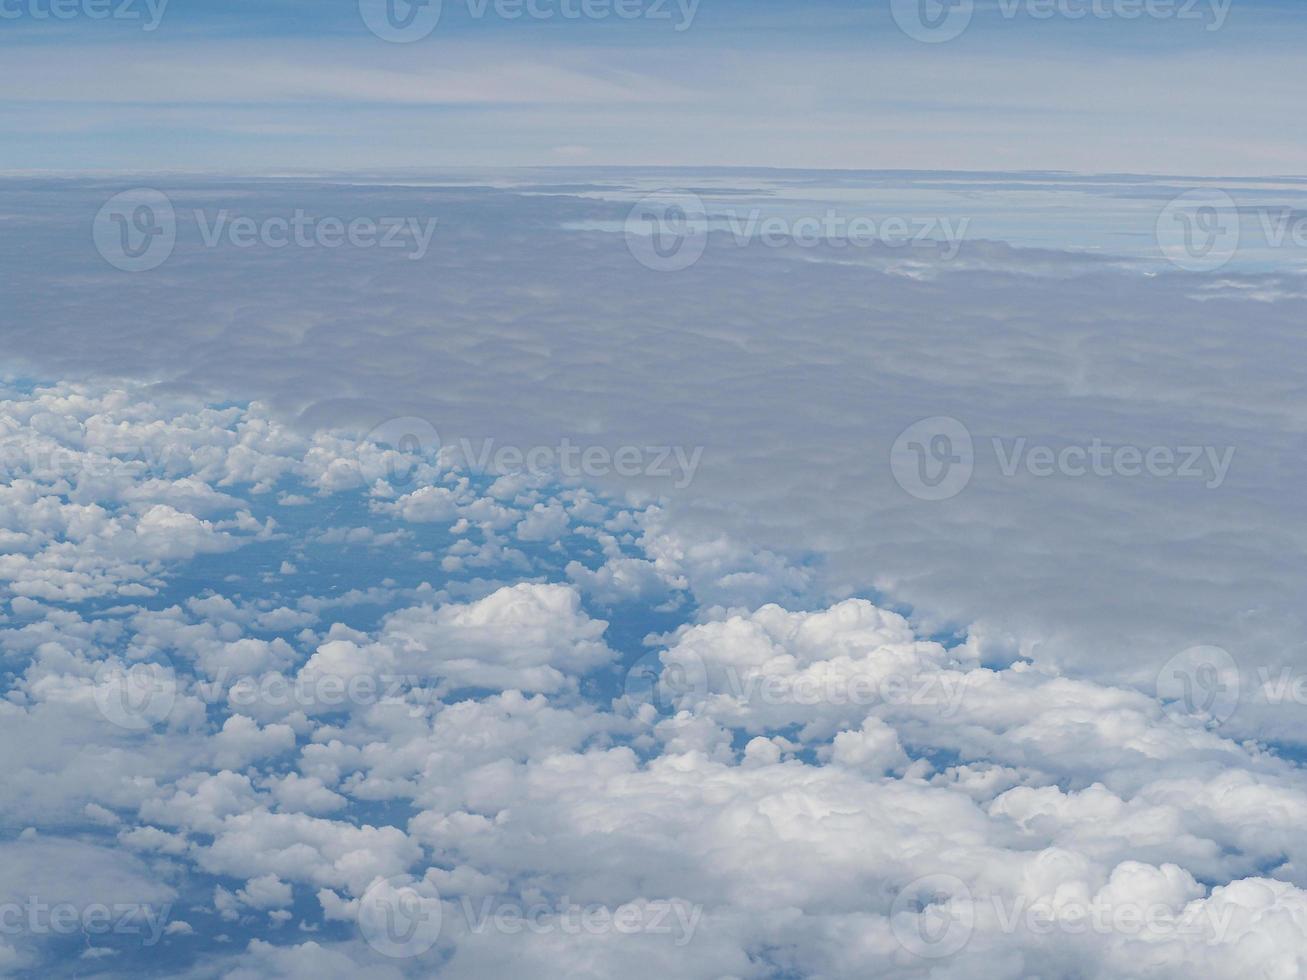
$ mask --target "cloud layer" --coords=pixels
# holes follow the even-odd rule
[[[214,408],[180,397],[65,385],[6,391],[0,412],[10,443],[6,518],[16,554],[32,560],[69,545],[77,567],[46,560],[48,595],[8,585],[0,645],[9,674],[0,715],[7,776],[0,811],[20,833],[3,844],[4,969],[50,973],[84,967],[124,976],[145,962],[183,976],[613,976],[1186,976],[1294,975],[1307,961],[1306,782],[1297,764],[1223,733],[1217,719],[1130,688],[1067,675],[1048,662],[989,663],[984,633],[932,639],[871,597],[818,598],[808,571],[730,538],[685,532],[661,505],[624,503],[541,473],[478,475],[447,450],[322,431],[301,437],[258,405]],[[567,517],[544,541],[520,530],[555,509]],[[208,521],[224,549],[205,552],[188,530]],[[101,514],[75,520],[67,509],[93,498]],[[447,489],[441,508],[405,506]],[[99,906],[128,916],[102,931]],[[160,507],[177,533],[153,533]]]

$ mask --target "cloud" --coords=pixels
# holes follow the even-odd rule
[[[8,894],[79,902],[106,889],[139,902],[187,898],[186,924],[205,941],[236,937],[232,953],[195,952],[189,968],[234,976],[536,972],[548,975],[930,976],[1118,975],[1143,968],[1160,975],[1243,976],[1303,957],[1306,780],[1293,761],[1244,736],[1244,726],[1292,727],[1293,706],[1245,703],[1226,724],[1160,700],[1108,646],[1033,644],[1037,624],[1152,580],[1157,564],[1207,552],[1179,545],[1121,582],[1080,580],[1061,565],[1120,559],[1098,537],[1165,535],[1140,523],[1032,522],[1018,552],[1049,577],[1017,604],[1015,590],[1033,574],[999,556],[983,571],[938,563],[948,533],[952,555],[995,543],[991,494],[1040,511],[1029,488],[986,487],[932,513],[902,499],[853,508],[865,470],[807,489],[821,459],[859,460],[837,440],[863,421],[830,419],[835,434],[771,458],[772,440],[722,447],[750,480],[735,492],[749,508],[721,507],[726,482],[661,500],[637,482],[623,498],[548,481],[473,473],[440,452],[412,452],[422,486],[403,492],[360,479],[379,451],[348,431],[296,431],[265,405],[205,409],[190,397],[86,386],[7,390],[2,415],[11,444],[43,451],[16,457],[5,516],[44,549],[83,545],[74,568],[102,591],[38,596],[7,584],[0,645],[8,670],[0,712],[7,778],[0,804],[10,824],[40,828],[10,843]],[[429,954],[398,965],[379,961],[354,922],[372,884],[410,874],[439,891],[446,928]],[[131,698],[104,707],[104,666],[163,665],[169,698],[126,726]],[[854,587],[862,577],[895,579],[895,595],[941,595],[944,609],[986,608],[975,628],[935,632],[930,617]],[[1243,432],[1290,414],[1254,391],[1243,411],[1210,374],[1212,424]],[[681,931],[568,931],[572,904],[614,917],[619,909],[656,910]],[[1214,622],[1246,593],[1234,573],[1261,560],[1255,537],[1228,552],[1216,609],[1191,609],[1189,622]],[[1196,383],[1161,371],[1150,392],[1120,363],[1119,400],[1167,416],[1165,398]],[[992,365],[1012,387],[1048,384],[1008,335]],[[941,909],[967,923],[965,941],[939,958],[919,955]],[[37,969],[60,954],[44,935],[25,934],[2,955]],[[1181,590],[1157,589],[1149,609],[1160,634],[1180,630]],[[1177,527],[1211,514],[1210,497],[1163,493]],[[478,912],[490,906],[539,910],[535,928],[506,932]],[[764,330],[748,342],[808,360],[822,351]],[[886,275],[875,281],[902,298],[937,285]],[[956,351],[915,370],[945,388]],[[660,675],[648,698],[624,674],[641,663]],[[1295,570],[1270,568],[1262,597],[1290,588]],[[276,494],[289,488],[309,500],[282,523]],[[1073,290],[1109,272],[1079,267],[1058,283]],[[510,530],[535,521],[539,539],[513,550]],[[136,964],[145,947],[122,943],[112,965]],[[1093,517],[1108,504],[1067,486]],[[904,348],[883,343],[882,359],[901,368]],[[834,411],[815,385],[806,412]],[[805,533],[822,554],[781,547]],[[299,573],[264,580],[291,554]],[[1094,642],[1117,635],[1117,621],[1095,624]],[[651,424],[636,400],[623,425]],[[445,570],[416,552],[468,561]],[[793,425],[756,402],[762,423]],[[859,573],[854,557],[889,554]],[[193,941],[161,926],[159,942]],[[904,517],[880,532],[874,514]],[[220,534],[234,551],[200,547]],[[1050,550],[1076,541],[1091,555]],[[126,553],[146,571],[123,571]]]

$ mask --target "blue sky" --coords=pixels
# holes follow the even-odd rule
[[[1158,16],[1132,16],[1134,0],[1054,0],[1043,16],[1039,0],[975,0],[966,31],[945,43],[923,43],[899,29],[889,1],[792,3],[727,0],[626,0],[629,20],[603,2],[590,18],[563,16],[581,0],[535,0],[537,14],[508,18],[514,7],[445,0],[431,32],[410,43],[387,43],[368,30],[358,2],[129,2],[121,18],[93,19],[96,0],[68,0],[69,19],[50,18],[48,0],[7,0],[0,23],[0,170],[299,171],[408,167],[562,165],[569,164],[954,169],[1269,175],[1304,172],[1307,154],[1289,125],[1307,93],[1300,62],[1307,21],[1300,3],[1235,0],[1156,0]]]

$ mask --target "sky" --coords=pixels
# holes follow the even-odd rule
[[[721,980],[1290,978],[1307,975],[1307,541],[1307,334],[1307,169],[1298,132],[1304,12],[1295,4],[1148,0],[808,3],[627,0],[522,4],[0,0],[0,859],[0,977],[381,980],[537,977]]]
[[[1299,58],[1307,32],[1307,10],[1287,0],[991,0],[959,0],[949,9],[932,0],[779,2],[626,0],[626,4],[541,0],[531,5],[448,0],[421,7],[402,32],[387,28],[385,2],[208,0],[63,0],[64,20],[49,13],[49,0],[7,0],[0,21],[0,171],[312,171],[369,168],[591,165],[766,166],[851,169],[1051,170],[1201,175],[1276,175],[1303,171],[1303,150],[1289,122],[1306,94]],[[938,31],[917,30],[942,8],[954,12]]]

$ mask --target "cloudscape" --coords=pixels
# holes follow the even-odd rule
[[[0,976],[248,978],[1146,978],[1307,977],[1307,570],[1300,536],[1307,513],[1307,153],[1297,131],[1307,19],[1301,4],[1269,0],[0,0]]]

